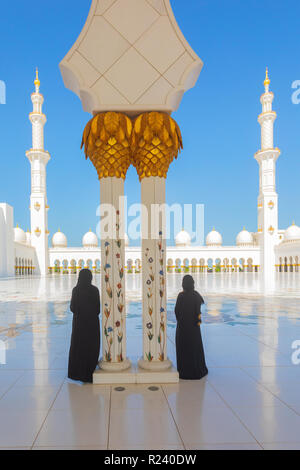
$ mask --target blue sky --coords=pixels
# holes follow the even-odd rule
[[[181,128],[185,147],[177,162],[172,165],[167,182],[167,202],[172,203],[205,203],[205,232],[214,226],[220,231],[226,244],[234,243],[235,237],[245,224],[250,231],[255,231],[257,226],[258,166],[253,156],[260,146],[260,131],[256,118],[261,109],[259,98],[262,93],[265,67],[270,68],[271,90],[275,93],[274,108],[278,115],[275,127],[275,144],[283,151],[277,165],[277,188],[279,195],[279,226],[285,228],[295,220],[299,225],[298,203],[300,196],[299,174],[300,166],[300,105],[291,104],[292,82],[300,78],[300,64],[298,48],[300,4],[297,0],[171,0],[177,20],[185,36],[205,64],[196,88],[186,94],[178,111],[174,116]],[[90,7],[90,0],[30,0],[16,0],[12,2],[2,2],[0,24],[1,54],[0,77],[7,85],[7,105],[0,105],[0,131],[1,137],[0,160],[0,201],[7,202],[15,207],[15,222],[27,229],[29,225],[30,168],[24,152],[31,147],[31,129],[28,115],[32,108],[30,94],[33,90],[34,69],[38,66],[45,100],[44,111],[47,115],[45,145],[52,157],[48,167],[49,228],[52,234],[60,227],[66,234],[70,244],[79,245],[84,232],[97,225],[96,210],[99,200],[99,184],[95,170],[90,162],[86,162],[80,147],[82,131],[90,116],[82,111],[80,100],[71,92],[64,88],[58,65],[75,41],[83,26]],[[126,184],[129,204],[140,200],[140,190],[135,170],[130,168]]]

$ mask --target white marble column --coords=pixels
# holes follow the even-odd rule
[[[100,368],[107,371],[121,371],[129,368],[131,364],[126,355],[126,314],[125,291],[125,256],[124,223],[124,181],[122,178],[111,177],[100,179],[100,189],[101,205],[106,214],[100,214],[106,218],[107,223],[101,222],[101,249],[102,271],[101,281],[102,331],[102,359],[100,363]],[[106,211],[110,211],[109,215]]]
[[[145,211],[142,218],[142,266],[143,270],[142,279],[143,321],[143,357],[139,362],[139,366],[144,369],[155,371],[169,369],[173,366],[167,355],[167,304],[166,281],[166,223],[163,211],[159,213],[158,208],[165,203],[165,179],[158,177],[149,177],[143,179],[141,183],[141,201]]]

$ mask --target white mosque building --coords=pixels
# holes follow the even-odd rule
[[[245,228],[236,236],[236,246],[224,246],[221,234],[214,229],[206,235],[206,246],[194,246],[191,242],[191,236],[184,229],[176,236],[175,245],[167,247],[167,260],[168,272],[225,272],[229,274],[235,272],[265,272],[267,276],[273,272],[298,272],[300,256],[300,228],[294,224],[284,230],[278,229],[278,196],[276,192],[276,162],[281,152],[273,144],[273,130],[276,113],[272,110],[273,94],[269,89],[270,81],[267,71],[264,84],[265,90],[261,97],[262,111],[258,118],[261,129],[261,148],[255,155],[259,168],[258,225],[256,232],[249,232]],[[29,117],[32,124],[32,149],[25,153],[31,165],[31,196],[30,200],[31,230],[26,233],[18,226],[14,228],[13,208],[5,203],[0,203],[0,277],[35,275],[43,276],[54,273],[65,274],[74,274],[85,266],[95,272],[101,272],[101,251],[97,235],[90,230],[82,237],[82,247],[69,247],[66,235],[60,230],[52,236],[50,248],[49,245],[48,214],[46,175],[46,167],[51,155],[44,148],[44,129],[46,118],[42,111],[44,99],[40,91],[40,83],[37,72],[35,83],[35,91],[31,96],[33,110]],[[142,263],[141,247],[130,247],[128,236],[126,238],[126,268],[128,273],[140,273]]]

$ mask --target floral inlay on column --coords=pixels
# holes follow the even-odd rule
[[[160,325],[159,330],[158,341],[160,348],[159,360],[164,362],[165,358],[166,334],[166,320],[167,322],[166,313],[166,293],[165,276],[164,255],[165,251],[163,247],[163,234],[161,231],[159,234],[158,250],[159,254],[159,284],[160,306]]]
[[[150,249],[148,248],[145,253],[145,257],[147,262],[148,272],[146,283],[147,285],[146,290],[147,288],[148,312],[148,323],[146,324],[147,330],[147,334],[149,341],[149,351],[146,355],[146,359],[150,362],[153,360],[152,345],[153,340],[154,336],[153,313],[154,309],[154,283],[155,279],[153,267],[154,260],[150,253]]]
[[[110,300],[109,303],[105,303],[104,308],[105,321],[104,328],[104,333],[106,340],[105,358],[108,363],[112,361],[111,349],[113,344],[113,327],[111,324],[111,314],[112,302],[113,294],[111,286],[110,274],[111,266],[108,262],[109,258],[110,250],[110,243],[105,241],[105,256],[104,273],[105,287],[107,295]]]
[[[124,319],[123,315],[125,306],[125,302],[123,289],[124,275],[124,265],[121,252],[122,246],[122,241],[120,237],[120,212],[119,210],[115,213],[117,214],[116,233],[116,239],[115,241],[117,249],[116,255],[118,279],[116,287],[117,304],[117,308],[120,315],[119,321],[118,319],[115,325],[117,334],[118,344],[118,349],[117,362],[123,362],[123,349],[124,327]]]

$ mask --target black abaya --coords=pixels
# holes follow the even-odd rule
[[[76,380],[88,383],[92,383],[93,379],[93,374],[98,363],[100,350],[100,326],[99,322],[100,306],[100,297],[98,288],[91,284],[92,278],[92,273],[88,270],[84,270],[80,272],[78,284],[73,290],[70,310],[73,312],[73,325],[69,361],[68,377],[73,380]]]
[[[199,380],[208,374],[202,340],[200,326],[201,305],[205,303],[200,294],[194,290],[181,292],[177,299],[175,310],[177,321],[176,340],[177,362],[177,368],[181,379],[186,380]]]

